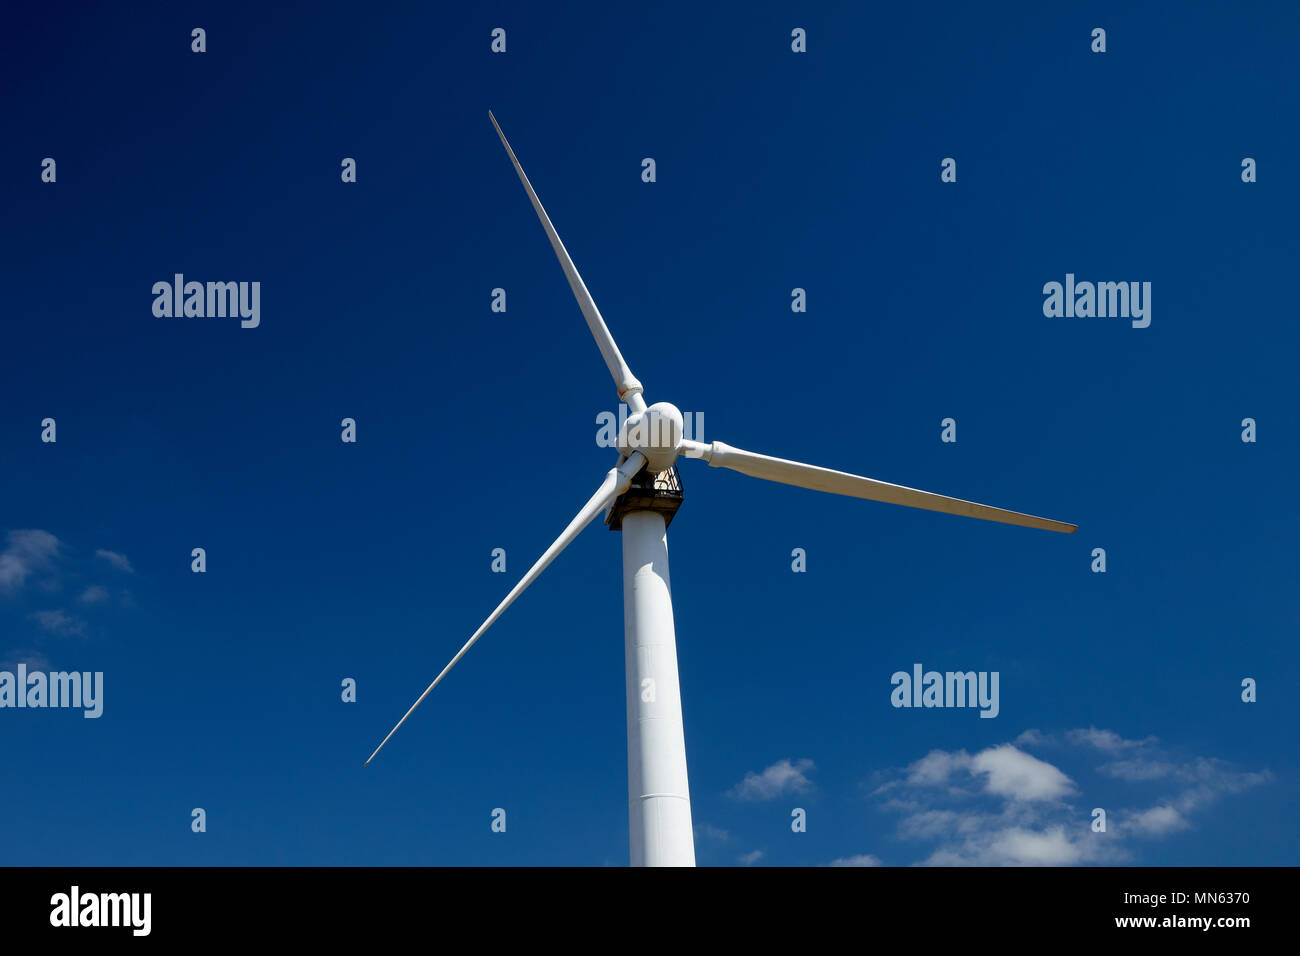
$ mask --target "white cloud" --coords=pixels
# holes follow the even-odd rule
[[[1016,826],[975,834],[958,843],[940,847],[924,862],[928,865],[960,866],[1059,866],[1083,863],[1096,859],[1099,845],[1080,835],[1071,836],[1063,824],[1039,830]]]
[[[985,789],[990,793],[1016,800],[1054,800],[1075,792],[1071,779],[1054,766],[1025,753],[1009,743],[980,752],[971,760],[971,768],[973,772],[987,775]]]
[[[932,845],[922,863],[934,865],[1039,866],[1126,862],[1132,858],[1135,838],[1158,839],[1193,828],[1195,812],[1225,797],[1272,779],[1268,771],[1241,772],[1214,758],[1175,756],[1160,746],[1156,737],[1128,740],[1113,732],[1094,728],[1066,732],[1062,739],[1071,747],[1062,756],[1086,761],[1093,750],[1116,758],[1097,769],[1124,783],[1146,784],[1159,779],[1174,790],[1149,806],[1111,811],[1107,833],[1092,832],[1090,809],[1102,797],[1088,798],[1078,807],[1069,802],[1078,786],[1060,767],[1032,756],[1011,743],[988,748],[970,756],[964,751],[934,750],[915,762],[894,772],[894,779],[875,789],[883,808],[899,814],[898,835],[903,839]],[[1056,741],[1034,730],[1015,738],[1023,746]],[[1104,805],[1122,807],[1122,793],[1115,793],[1110,785]]]
[[[965,751],[934,750],[902,770],[902,778],[875,791],[904,790],[904,794],[890,797],[885,806],[900,811],[899,834],[902,839],[938,843],[923,863],[934,865],[1063,865],[1103,858],[1114,844],[1087,840],[1091,834],[1086,822],[1074,819],[1079,815],[1061,801],[1076,790],[1070,778],[1057,767],[1030,755],[1010,743],[984,749],[972,756]],[[986,809],[990,800],[1002,806],[995,812]]]
[[[1044,831],[1036,832],[1014,827],[1001,833],[991,845],[990,854],[999,861],[1014,865],[1058,866],[1078,862],[1083,855],[1080,846],[1067,837],[1063,826],[1056,826]]]
[[[760,850],[756,850],[742,855],[738,857],[738,861],[745,866],[749,866],[755,863],[764,856],[764,851]]]
[[[787,758],[779,761],[759,773],[747,772],[743,780],[729,791],[729,795],[739,800],[769,800],[788,794],[809,792],[813,785],[805,774],[815,768],[812,759],[802,759],[793,762]]]
[[[829,865],[833,867],[874,867],[882,865],[880,860],[874,856],[867,853],[833,860]]]
[[[60,636],[78,635],[84,633],[85,623],[77,617],[67,615],[63,610],[36,611],[29,616],[34,620],[45,630]]]
[[[1190,827],[1190,824],[1182,814],[1172,806],[1160,805],[1121,818],[1120,825],[1124,832],[1133,832],[1141,836],[1158,837]]]
[[[1011,743],[980,751],[973,757],[963,750],[951,752],[935,750],[908,766],[903,784],[910,787],[953,787],[974,782],[984,792],[1020,800],[1041,800],[1056,799],[1073,792],[1072,780],[1055,767],[1020,750]],[[881,787],[879,792],[897,787],[897,782]]]
[[[7,536],[7,547],[0,554],[0,590],[14,592],[21,588],[30,574],[51,567],[60,550],[60,542],[53,534],[39,529],[11,530]]]
[[[104,549],[98,549],[95,553],[99,557],[107,561],[115,568],[126,573],[134,573],[134,569],[129,560],[126,556],[120,553]]]

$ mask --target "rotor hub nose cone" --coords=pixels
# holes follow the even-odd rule
[[[662,402],[651,405],[643,412],[631,414],[620,431],[619,442],[619,452],[626,456],[638,451],[646,457],[649,471],[659,472],[670,468],[675,462],[684,431],[683,414],[671,403]]]

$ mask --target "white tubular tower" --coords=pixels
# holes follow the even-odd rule
[[[633,866],[694,866],[695,859],[669,570],[665,518],[656,511],[634,511],[622,517],[624,582],[629,784],[630,860]]]

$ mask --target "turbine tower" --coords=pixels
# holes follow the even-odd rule
[[[691,866],[695,864],[666,532],[683,494],[675,463],[680,456],[699,460],[757,478],[835,494],[1064,533],[1073,533],[1077,526],[815,466],[749,452],[717,441],[705,443],[684,438],[682,414],[672,403],[646,405],[642,385],[632,373],[494,115],[488,114],[540,221],[629,414],[618,435],[619,459],[589,501],[412,705],[366,761],[367,766],[426,697],[513,602],[600,512],[605,511],[611,528],[622,532],[628,744],[628,782],[631,864],[655,866]]]

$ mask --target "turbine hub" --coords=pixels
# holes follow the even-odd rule
[[[618,443],[619,452],[625,456],[638,451],[647,458],[647,471],[654,473],[665,471],[674,464],[683,435],[683,417],[680,411],[670,403],[660,402],[650,406],[643,412],[630,414],[620,431]]]

